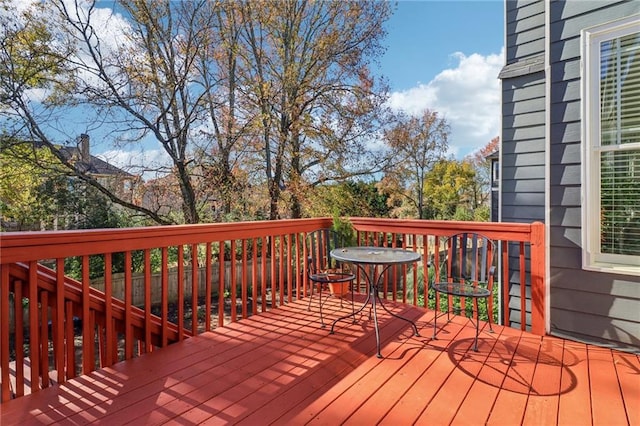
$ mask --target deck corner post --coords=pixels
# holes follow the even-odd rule
[[[545,243],[545,225],[540,222],[535,222],[531,224],[531,322],[531,332],[541,336],[546,334],[546,318],[545,320],[547,298],[546,297],[546,287],[545,278],[546,274]]]

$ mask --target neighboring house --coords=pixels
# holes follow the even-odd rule
[[[175,175],[171,173],[164,176],[146,181],[141,188],[142,197],[141,205],[145,208],[155,212],[160,215],[167,215],[179,208],[182,204],[181,192],[179,182]]]
[[[83,133],[77,140],[77,146],[71,145],[55,145],[62,155],[79,170],[84,172],[122,199],[132,203],[139,203],[139,191],[141,180],[140,176],[133,175],[101,159],[90,154],[90,137]],[[75,213],[67,215],[55,215],[47,220],[41,219],[40,223],[23,222],[12,217],[0,217],[1,224],[0,228],[4,231],[34,230],[55,229],[66,226],[74,221]],[[36,148],[43,148],[47,145],[37,141],[24,142]],[[69,185],[68,189],[78,191],[78,185]],[[71,182],[78,178],[70,177]],[[11,201],[2,200],[7,203]],[[49,188],[50,191],[55,189]]]
[[[60,147],[60,151],[68,158],[75,162],[76,167],[95,179],[103,186],[126,201],[133,202],[136,187],[140,181],[140,177],[129,173],[101,159],[90,154],[90,137],[86,134],[81,134],[79,138],[77,147],[69,146],[64,146]]]
[[[490,220],[496,223],[499,219],[499,204],[500,172],[499,151],[495,151],[485,158],[490,162]]]
[[[521,222],[540,221],[546,223],[548,290],[548,331],[552,334],[640,352],[640,1],[594,1],[506,0],[506,64],[500,75],[502,82],[502,143],[500,149],[500,175],[499,220]]]

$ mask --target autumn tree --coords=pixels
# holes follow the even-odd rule
[[[470,162],[451,159],[444,159],[437,162],[425,177],[424,185],[426,205],[425,214],[425,219],[446,220],[458,219],[471,220],[472,213],[472,189],[474,185],[475,171]]]
[[[289,0],[277,2],[243,2],[244,37],[249,55],[246,59],[251,86],[249,95],[259,112],[260,146],[270,201],[270,219],[280,216],[280,200],[286,199],[291,217],[302,217],[301,201],[308,189],[326,182],[339,181],[378,170],[376,158],[365,146],[377,129],[385,99],[386,88],[371,76],[370,65],[382,52],[381,42],[385,32],[383,24],[390,14],[390,6],[385,2],[314,2]]]
[[[475,209],[488,204],[491,191],[491,161],[487,158],[491,154],[498,151],[500,143],[499,137],[495,137],[484,146],[471,154],[465,158],[475,169],[475,177],[471,195],[473,207]]]
[[[375,182],[369,182],[349,180],[345,182],[321,185],[317,186],[313,192],[303,203],[305,216],[312,217],[328,216],[337,217],[347,217],[351,216],[370,217],[389,217],[390,209],[387,203],[387,196],[379,192]]]
[[[427,109],[419,116],[412,116],[402,113],[398,113],[392,126],[385,134],[385,139],[394,155],[391,171],[387,173],[379,186],[381,190],[389,194],[391,203],[400,201],[400,206],[408,203],[415,215],[421,219],[425,219],[425,180],[427,175],[438,161],[444,158],[448,147],[448,139],[450,132],[450,127],[445,118],[439,116],[438,112]]]
[[[242,8],[240,3],[228,1],[216,4],[215,8],[211,11],[213,19],[201,26],[208,32],[208,41],[197,48],[197,68],[200,78],[198,82],[202,87],[205,97],[207,124],[199,131],[202,137],[211,141],[208,151],[203,152],[202,162],[203,176],[207,184],[203,186],[211,199],[220,200],[213,203],[217,215],[229,215],[246,204],[250,182],[246,174],[247,166],[242,163],[251,159],[251,143],[258,113],[254,107],[247,99],[243,87],[250,85],[246,71],[247,65],[242,61],[246,56],[246,46],[243,42],[242,36],[245,26],[242,20]]]
[[[55,45],[55,36],[47,24],[46,13],[43,5],[36,5],[20,12],[11,0],[0,0],[0,35],[0,111],[6,114],[16,111],[12,109],[21,100],[16,98],[25,91],[30,91],[52,87],[56,84],[56,77],[62,75],[68,76],[72,70],[65,65],[65,56],[73,54],[73,50],[67,46]]]
[[[247,203],[253,194],[263,193],[269,198],[269,216],[276,219],[283,210],[295,218],[301,215],[301,202],[309,187],[379,170],[367,145],[377,130],[385,101],[385,87],[371,76],[370,66],[382,52],[383,23],[391,13],[387,2],[243,2],[120,0],[110,9],[101,8],[100,2],[55,0],[18,8],[15,1],[2,0],[4,5],[1,58],[2,128],[9,136],[46,145],[69,172],[113,201],[163,224],[209,219],[212,203],[222,203],[224,213]],[[118,150],[137,151],[154,143],[164,154],[165,163],[131,162],[128,172],[170,175],[179,195],[179,215],[160,208],[160,203],[135,203],[119,197],[56,150],[61,141],[75,140],[77,133],[101,133]]]
[[[4,131],[17,139],[32,140],[47,146],[69,172],[106,195],[111,201],[146,215],[158,223],[199,222],[202,210],[208,208],[205,190],[198,192],[205,178],[201,158],[195,158],[208,150],[211,138],[197,138],[198,130],[211,123],[212,109],[221,108],[217,100],[207,96],[214,83],[202,79],[203,75],[219,77],[219,73],[212,72],[204,66],[215,66],[213,60],[203,65],[201,49],[212,40],[211,33],[219,24],[214,3],[203,0],[191,2],[167,2],[123,0],[118,2],[118,14],[111,9],[109,18],[104,19],[105,9],[98,9],[96,2],[69,2],[57,0],[38,4],[20,16],[16,9],[17,23],[10,30],[4,28],[3,39],[9,47],[29,37],[20,37],[40,21],[53,41],[45,50],[40,43],[21,43],[24,52],[18,55],[15,49],[3,48],[2,55],[3,96],[8,99],[7,108],[2,110]],[[102,129],[117,143],[116,148],[136,149],[144,141],[154,140],[167,156],[167,164],[131,164],[139,172],[149,171],[174,175],[179,189],[181,217],[163,215],[160,211],[121,198],[62,155],[56,144],[66,129],[57,125],[65,115],[74,116],[78,125],[91,129]],[[27,84],[35,78],[22,72],[26,57],[45,68],[37,77],[39,93],[33,91],[34,86]],[[67,135],[72,141],[76,135]]]

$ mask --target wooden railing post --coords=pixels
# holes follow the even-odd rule
[[[9,310],[9,269],[7,265],[0,268],[0,323],[3,325],[0,328],[0,363],[1,369],[0,384],[0,401],[4,402],[10,400],[9,371]]]
[[[536,222],[531,225],[531,324],[531,332],[537,335],[546,335],[546,292],[545,277],[546,273],[545,252],[545,228],[543,223]]]

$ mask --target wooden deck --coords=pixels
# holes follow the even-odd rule
[[[471,350],[475,330],[466,318],[456,317],[439,332],[437,340],[431,340],[433,312],[400,304],[390,304],[393,310],[417,321],[421,337],[413,336],[408,324],[379,311],[384,360],[375,357],[375,336],[368,315],[362,315],[356,323],[340,322],[334,335],[319,327],[317,312],[307,312],[304,300],[215,330],[139,357],[1,405],[0,424],[129,424],[221,424],[238,423],[250,425],[283,424],[501,424],[640,425],[640,356],[549,337],[542,338],[508,328],[496,327],[493,334],[482,331],[477,354]],[[331,301],[325,306],[328,319],[336,318],[339,306]]]

